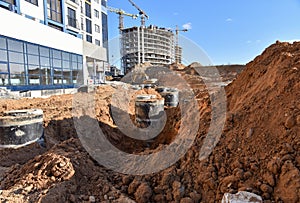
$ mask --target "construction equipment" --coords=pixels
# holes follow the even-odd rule
[[[119,15],[119,27],[118,27],[120,31],[124,28],[123,15],[124,15],[134,18],[132,19],[137,19],[138,17],[138,15],[136,14],[131,14],[124,11],[124,10],[111,7],[107,7],[107,9],[111,12],[113,12]]]
[[[181,63],[182,48],[179,45],[179,33],[180,31],[185,32],[189,31],[187,30],[189,29],[180,29],[179,30],[178,25],[176,25],[175,34],[176,35],[175,38],[176,36],[175,41],[175,62],[177,63]]]
[[[145,25],[145,18],[149,19],[149,16],[140,8],[131,0],[127,0],[139,11],[139,15],[141,16],[141,26],[144,27]]]
[[[178,36],[180,31],[186,32],[189,30],[187,29],[179,29],[177,24],[176,27],[175,31],[176,37],[176,42],[175,43],[177,47],[179,45],[179,41]]]

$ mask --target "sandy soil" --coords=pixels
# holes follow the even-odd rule
[[[48,98],[11,100],[0,100],[0,112],[13,109],[40,108],[44,110],[44,125],[46,144],[46,149],[36,143],[19,149],[4,149],[0,151],[0,177],[1,183],[0,200],[8,202],[142,202],[178,202],[182,203],[197,202],[220,202],[224,193],[235,193],[239,191],[248,191],[262,196],[264,202],[300,202],[300,105],[299,101],[300,95],[300,43],[285,43],[277,42],[265,50],[262,54],[246,65],[245,69],[241,72],[242,67],[237,67],[235,71],[227,70],[220,73],[225,80],[235,80],[225,88],[227,96],[227,113],[226,124],[220,139],[210,156],[203,161],[199,161],[199,151],[207,134],[211,119],[211,101],[200,76],[190,67],[182,67],[176,68],[174,64],[171,69],[177,71],[189,83],[195,94],[197,99],[199,108],[200,122],[199,129],[193,145],[183,157],[172,166],[156,174],[137,176],[121,174],[110,170],[98,164],[84,149],[76,133],[72,116],[72,95],[53,96]],[[121,150],[132,153],[152,153],[171,143],[180,127],[180,112],[178,108],[166,109],[168,117],[167,124],[163,131],[150,145],[146,142],[135,140],[124,135],[115,124],[111,115],[110,106],[113,94],[118,91],[118,87],[108,86],[102,86],[96,89],[95,104],[96,119],[110,141]],[[133,116],[133,106],[127,111]],[[144,91],[141,93],[154,93]]]

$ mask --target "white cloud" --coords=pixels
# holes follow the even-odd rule
[[[251,42],[253,41],[249,40],[245,42],[248,44],[253,43]]]
[[[185,29],[192,29],[192,23],[190,22],[188,23],[187,23],[181,26]]]
[[[232,18],[228,18],[227,17],[226,22],[232,22],[234,20]]]

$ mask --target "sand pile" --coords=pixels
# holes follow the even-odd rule
[[[261,195],[265,201],[270,200],[278,202],[300,202],[300,174],[299,170],[300,164],[300,156],[299,152],[300,142],[299,132],[300,125],[299,121],[300,109],[300,104],[298,100],[300,94],[299,89],[300,65],[299,61],[300,57],[300,43],[289,44],[278,42],[268,48],[259,56],[245,67],[246,68],[237,78],[233,83],[226,88],[228,99],[228,106],[229,110],[227,122],[221,139],[213,153],[209,158],[206,163],[201,163],[199,169],[203,173],[198,176],[199,180],[196,182],[204,192],[203,199],[206,202],[210,202],[214,199],[220,200],[225,192],[249,191]]]

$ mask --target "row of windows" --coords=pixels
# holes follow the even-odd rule
[[[62,21],[62,11],[61,13],[62,8],[61,4],[61,0],[47,0],[47,6],[48,14],[48,18],[54,21],[61,23]],[[85,13],[87,17],[91,18],[91,6],[89,3],[85,2]],[[71,18],[76,19],[76,13],[74,9],[68,8],[68,17]],[[96,9],[94,9],[94,16],[99,19],[99,11]],[[36,2],[36,6],[37,4],[37,0],[27,0],[25,1],[32,2]],[[82,5],[82,2],[81,3]]]
[[[75,54],[38,45],[2,36],[0,36],[0,85],[49,85],[62,84],[73,85],[78,83],[77,78],[78,74],[82,72],[82,68],[83,60],[81,55]]]
[[[77,26],[76,11],[74,9],[68,8],[68,25],[73,26],[71,27],[79,28],[78,24]],[[87,19],[86,20],[86,31],[89,33],[91,33],[91,20]],[[95,25],[95,32],[100,33],[100,26],[96,24]],[[98,19],[99,17],[99,10],[98,12],[95,8],[95,15],[96,15]]]
[[[90,42],[91,44],[93,40],[92,37],[92,36],[87,34],[86,37],[86,41]],[[101,46],[101,44],[100,40],[96,39],[95,38],[95,43],[97,46]]]

